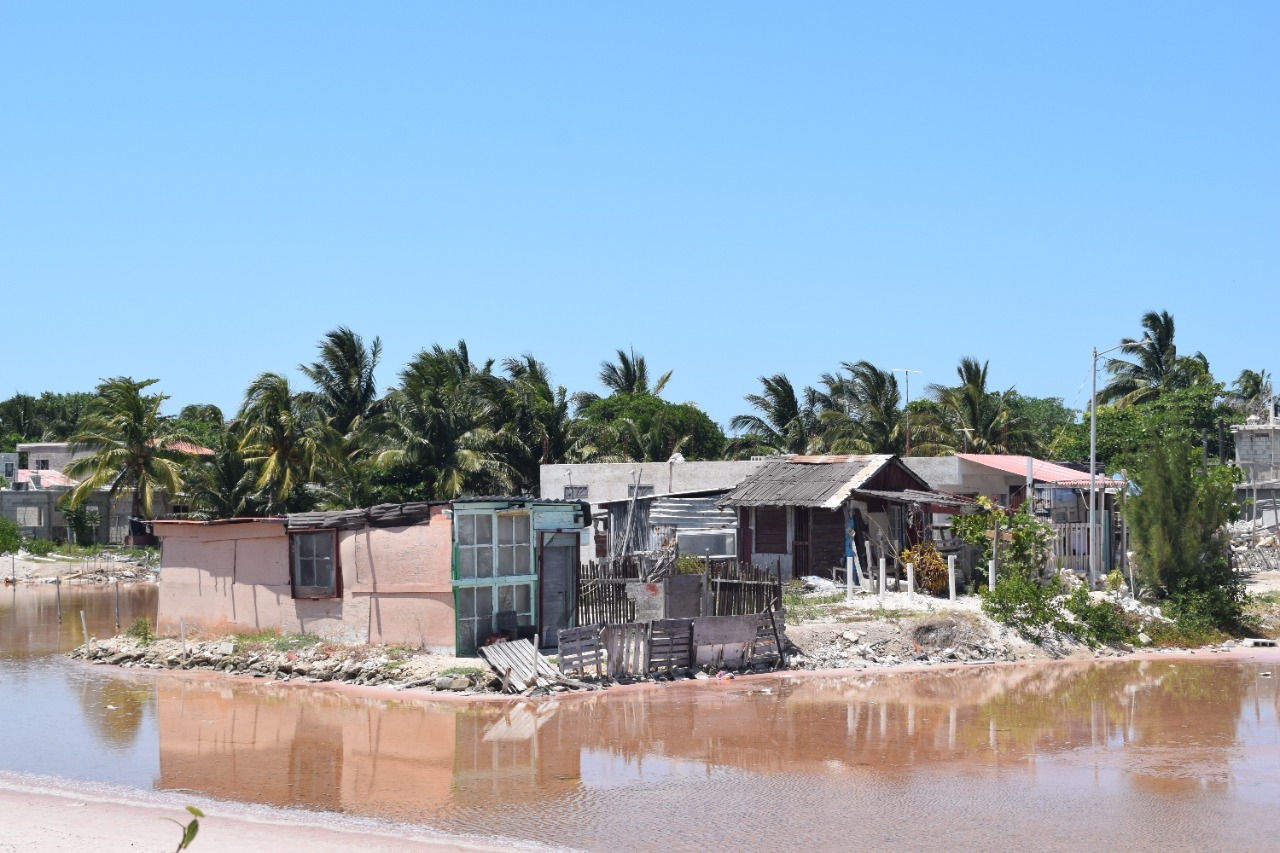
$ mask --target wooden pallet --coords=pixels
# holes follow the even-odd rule
[[[602,640],[607,657],[608,676],[616,680],[622,677],[645,678],[649,672],[649,623],[626,623],[606,626],[602,634]]]
[[[602,676],[602,666],[604,662],[604,650],[601,641],[602,626],[597,625],[581,627],[558,631],[559,672],[563,673],[574,672],[584,674],[587,667],[593,666],[597,677]]]
[[[503,681],[504,692],[521,693],[536,687],[550,688],[554,684],[566,682],[547,659],[539,654],[531,640],[522,639],[483,646],[478,649],[479,655]]]
[[[678,668],[685,668],[691,666],[693,653],[692,640],[692,619],[665,619],[654,621],[651,625],[649,654],[650,658],[650,671],[664,671],[669,673]]]

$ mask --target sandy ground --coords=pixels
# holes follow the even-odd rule
[[[189,822],[185,804],[195,805],[206,812],[190,851],[271,851],[275,853],[345,853],[359,849],[407,853],[452,853],[456,851],[492,851],[516,849],[451,840],[414,837],[412,830],[376,827],[350,829],[323,825],[331,816],[281,813],[263,817],[250,807],[174,795],[153,799],[115,792],[81,792],[55,783],[30,782],[19,777],[0,775],[0,853],[23,851],[67,851],[103,853],[131,853],[175,850],[183,831],[171,821]]]

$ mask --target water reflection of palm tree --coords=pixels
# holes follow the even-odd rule
[[[79,697],[83,715],[87,719],[102,742],[111,749],[129,748],[136,741],[147,713],[154,709],[154,689],[150,684],[132,681],[125,678],[99,677],[95,676],[83,679]]]

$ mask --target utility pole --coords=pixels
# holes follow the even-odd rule
[[[922,373],[922,370],[899,368],[895,368],[890,372],[902,372],[904,375],[905,399],[904,408],[905,430],[905,455],[910,457],[911,451],[911,442],[910,419],[909,404],[910,400],[909,391],[909,375],[912,373]]]

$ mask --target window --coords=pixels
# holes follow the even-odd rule
[[[570,486],[564,487],[564,500],[589,500],[589,486]]]
[[[643,484],[632,484],[628,486],[628,497],[645,497],[654,495],[654,486],[651,484]]]
[[[534,586],[532,579],[536,574],[533,557],[532,518],[527,508],[473,513],[457,512],[454,517],[457,560],[455,595],[459,652],[470,652],[485,641],[495,629],[495,614],[514,611],[518,625],[534,625]]]
[[[755,511],[756,524],[755,535],[756,553],[783,554],[787,553],[787,511],[785,507],[758,507]]]
[[[297,598],[317,598],[334,597],[339,594],[336,552],[336,532],[331,530],[290,534],[293,596]]]
[[[36,528],[43,527],[42,507],[36,506],[20,506],[15,508],[15,521],[21,527]]]
[[[50,470],[50,459],[40,459],[36,461],[36,470]]]
[[[12,482],[15,478],[15,464],[11,462],[4,462],[4,478],[10,482]]]

